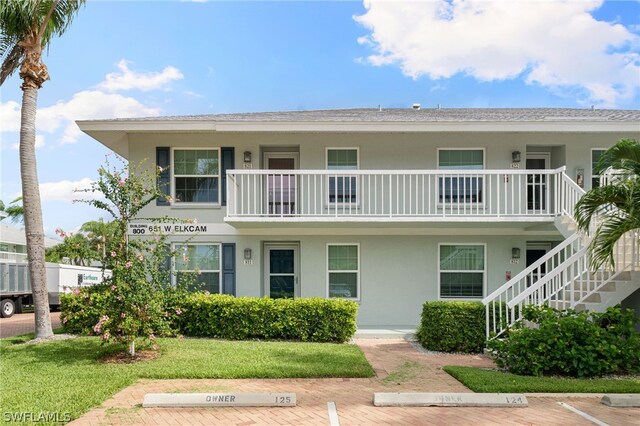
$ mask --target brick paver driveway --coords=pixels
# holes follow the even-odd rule
[[[22,334],[30,333],[34,332],[35,325],[33,313],[24,313],[22,314],[16,314],[9,318],[0,318],[0,338],[10,337]],[[53,329],[59,328],[61,327],[60,316],[60,312],[51,312],[51,320]]]
[[[557,404],[562,401],[610,425],[640,425],[640,409],[616,409],[599,404],[599,398],[529,398],[529,408],[508,408],[376,407],[372,405],[373,392],[389,392],[410,391],[433,392],[471,392],[440,369],[444,365],[492,366],[491,360],[481,356],[439,355],[420,353],[404,340],[357,340],[376,372],[377,377],[369,379],[296,379],[272,380],[142,380],[118,393],[102,405],[71,424],[75,425],[138,424],[188,425],[330,425],[327,404],[330,400],[336,404],[340,425],[481,425],[507,424],[528,425],[588,425],[593,423]],[[299,405],[291,408],[155,408],[143,409],[140,405],[146,393],[169,392],[296,392]]]

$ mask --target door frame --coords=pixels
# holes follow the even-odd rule
[[[291,158],[294,162],[294,166],[293,171],[299,169],[299,152],[293,151],[263,151],[263,165],[265,170],[269,170],[269,159],[276,158]],[[264,180],[262,193],[264,194],[262,203],[264,212],[269,212],[269,198],[268,177]],[[299,179],[295,174],[295,189],[294,208],[299,208]]]
[[[547,151],[543,151],[545,152],[526,152],[525,161],[525,169],[526,167],[526,160],[531,159],[541,159],[545,160],[545,170],[551,168],[551,152]]]
[[[540,203],[539,208],[535,209],[535,199],[533,202],[534,209],[527,208],[528,211],[541,211],[550,210],[552,201],[552,195],[550,192],[551,188],[549,176],[548,174],[545,178],[543,199],[537,201]],[[525,163],[525,168],[527,171],[526,162],[530,159],[543,159],[545,164],[544,170],[549,170],[551,167],[551,152],[547,151],[542,152],[526,152]],[[528,195],[527,194],[526,202],[528,208],[529,202]],[[527,178],[527,192],[528,194],[529,178]]]
[[[272,158],[293,158],[294,162],[294,170],[299,169],[299,152],[291,151],[263,151],[263,159],[264,169],[269,170],[269,164],[268,160]]]
[[[527,251],[532,250],[544,250],[545,254],[541,257],[544,257],[548,252],[552,250],[552,242],[543,242],[533,241],[531,242],[527,242],[525,248],[525,270],[528,266],[526,261],[527,257]],[[542,278],[542,275],[535,278],[538,279]],[[550,272],[551,271],[545,271],[545,275]],[[527,284],[530,285],[531,283]]]
[[[294,241],[288,242],[263,242],[263,297],[270,297],[270,251],[274,249],[290,249],[294,250],[294,299],[301,297],[300,263],[300,242]]]

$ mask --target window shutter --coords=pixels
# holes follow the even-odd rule
[[[159,264],[158,268],[161,273],[166,274],[164,278],[165,278],[164,285],[171,285],[172,281],[171,277],[172,271],[172,259],[171,248],[170,244],[164,244],[162,249],[165,255],[164,261]]]
[[[162,168],[162,170],[159,174],[157,181],[158,188],[161,193],[170,196],[171,192],[170,160],[170,147],[156,147],[156,166]],[[156,206],[166,206],[170,205],[169,201],[163,197],[156,198]]]
[[[235,169],[234,148],[232,147],[222,147],[221,150],[222,163],[221,172],[221,205],[226,207],[227,195],[226,193],[227,189],[227,177],[226,173],[228,169]]]
[[[222,293],[236,296],[236,278],[235,280],[236,272],[236,243],[226,243],[222,245]]]

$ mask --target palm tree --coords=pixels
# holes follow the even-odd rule
[[[24,222],[24,209],[22,205],[15,204],[22,201],[22,196],[19,196],[9,203],[7,207],[0,199],[0,212],[5,213],[0,216],[0,221],[6,218],[10,218],[12,223]]]
[[[590,247],[591,259],[591,266],[595,271],[605,263],[615,267],[614,248],[617,241],[626,233],[635,230],[640,230],[640,143],[632,139],[622,139],[603,154],[593,170],[598,174],[605,173],[609,176],[609,181],[604,185],[592,189],[583,196],[576,205],[576,218],[580,229],[588,233],[597,215],[599,223],[595,223],[595,229]]]
[[[3,0],[0,4],[0,56],[2,63],[0,70],[0,85],[19,68],[19,75],[22,80],[21,88],[23,92],[21,112],[20,147],[20,163],[28,261],[35,309],[35,326],[36,338],[49,338],[53,336],[49,312],[45,262],[44,234],[35,153],[37,94],[42,85],[49,77],[46,65],[42,61],[42,52],[49,44],[54,35],[62,35],[85,0]]]
[[[109,222],[104,222],[103,218],[98,219],[100,220],[86,222],[81,226],[80,230],[85,233],[89,240],[92,249],[96,251],[97,257],[101,262],[103,267],[108,269],[112,267],[111,262],[111,256],[107,256],[107,253],[111,251],[110,246],[116,244],[117,241],[120,241],[120,235],[121,233],[117,222],[113,221]]]

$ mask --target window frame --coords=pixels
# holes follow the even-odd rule
[[[171,197],[174,201],[171,204],[172,207],[181,206],[189,206],[193,207],[202,206],[221,206],[221,200],[222,196],[221,192],[222,168],[221,147],[171,147],[170,163],[171,167],[170,175],[171,183]],[[191,150],[198,151],[216,150],[218,154],[218,175],[177,175],[175,172],[175,150],[187,151]],[[217,178],[217,188],[218,200],[215,202],[194,202],[178,201],[176,197],[176,188],[177,190],[176,179],[179,177],[198,177]]]
[[[591,189],[595,188],[600,186],[600,180],[601,176],[599,175],[595,175],[593,169],[594,165],[593,158],[594,151],[602,151],[602,154],[603,153],[609,149],[607,148],[591,148],[590,151],[590,167],[589,169],[591,178],[590,181]],[[598,180],[598,186],[594,186],[593,184],[593,180],[597,178]]]
[[[351,147],[325,147],[325,170],[327,171],[326,186],[326,193],[325,202],[328,207],[352,207],[359,206],[360,202],[359,192],[360,188],[360,178],[358,175],[352,176],[356,179],[355,196],[355,202],[347,201],[349,202],[337,202],[339,201],[331,202],[330,199],[330,178],[333,177],[329,173],[333,172],[340,177],[339,172],[344,172],[346,171],[334,170],[330,170],[328,162],[329,160],[329,150],[336,150],[341,151],[356,150],[356,171],[360,170],[360,151],[359,147]],[[349,173],[344,173],[349,177]]]
[[[472,301],[482,300],[487,293],[487,254],[488,256],[487,247],[487,243],[467,242],[438,242],[437,259],[438,294],[438,300]],[[483,246],[483,271],[475,270],[448,270],[442,271],[440,261],[441,246]],[[466,273],[475,273],[482,272],[483,276],[482,291],[482,295],[477,297],[460,297],[444,296],[442,295],[441,280],[441,272]]]
[[[438,147],[436,156],[437,170],[440,171],[448,171],[445,169],[441,169],[440,164],[440,155],[441,151],[482,151],[482,167],[481,171],[486,171],[486,147]],[[439,175],[436,183],[436,200],[438,208],[445,208],[449,207],[452,208],[458,204],[459,202],[450,201],[448,202],[441,200],[440,193],[440,184],[439,180],[440,176]],[[486,202],[486,175],[483,174],[482,179],[482,201],[471,202],[463,202],[464,205],[471,206],[484,206]],[[459,169],[462,170],[474,170],[472,169]]]
[[[342,243],[336,242],[326,243],[326,262],[325,266],[326,276],[326,299],[340,299],[356,301],[361,301],[361,282],[360,278],[361,266],[360,264],[361,260],[361,256],[360,243],[352,243],[348,242]],[[357,249],[357,270],[329,270],[329,246],[355,246]],[[356,285],[357,297],[330,297],[330,273],[356,273]]]
[[[180,242],[171,242],[171,248],[174,254],[171,258],[171,283],[174,288],[177,284],[177,272],[195,272],[195,270],[177,270],[176,267],[177,263],[175,254],[181,246],[218,246],[219,253],[218,266],[218,270],[199,270],[203,273],[213,273],[217,272],[219,277],[219,292],[215,294],[223,294],[222,271],[222,242],[195,242],[184,241]]]

